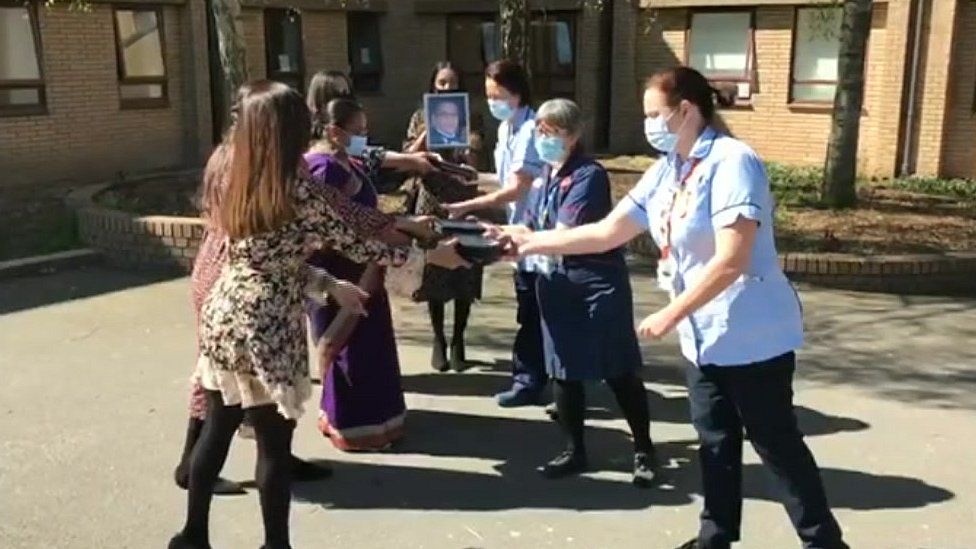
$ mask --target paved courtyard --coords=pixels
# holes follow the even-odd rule
[[[594,472],[580,478],[552,482],[538,478],[533,468],[560,449],[560,434],[540,409],[500,410],[490,396],[506,384],[508,346],[513,334],[513,300],[505,267],[492,268],[484,301],[474,310],[469,338],[471,369],[458,375],[430,371],[425,309],[398,298],[395,314],[409,408],[408,438],[390,453],[342,455],[317,433],[313,413],[302,419],[296,435],[297,454],[334,463],[334,479],[296,487],[291,518],[295,548],[399,549],[534,548],[671,548],[694,532],[700,500],[694,453],[694,434],[689,424],[675,339],[644,346],[645,378],[652,409],[653,433],[673,481],[672,489],[641,491],[629,485],[630,440],[605,387],[593,386],[587,434]],[[186,279],[162,280],[98,267],[0,282],[0,548],[160,548],[181,523],[186,496],[172,485],[171,473],[185,427],[186,382],[193,357],[193,330]],[[875,295],[803,289],[809,341],[801,356],[797,393],[798,415],[821,467],[830,497],[853,548],[958,549],[976,548],[976,344],[976,301]],[[742,548],[777,549],[799,546],[752,450],[748,450]],[[213,543],[216,548],[258,547],[261,529],[256,491],[245,496],[217,499],[213,509]],[[245,481],[253,476],[254,443],[236,439],[224,474]],[[662,301],[646,273],[634,276],[639,315],[648,313]]]

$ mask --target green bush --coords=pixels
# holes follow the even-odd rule
[[[923,194],[949,197],[961,199],[968,201],[976,201],[976,181],[964,179],[913,178],[899,178],[883,181],[884,185],[895,189]]]
[[[772,191],[779,205],[815,207],[819,205],[818,193],[823,174],[822,169],[808,166],[790,166],[769,161],[766,165],[767,174]]]

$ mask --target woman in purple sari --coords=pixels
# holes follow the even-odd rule
[[[402,436],[406,411],[389,301],[380,273],[378,285],[367,290],[371,295],[366,305],[366,316],[360,319],[345,347],[339,352],[322,380],[323,389],[319,429],[342,451],[370,451],[385,449]],[[316,140],[305,157],[315,182],[324,185],[334,186],[360,204],[376,208],[378,199],[373,182],[380,171],[381,155],[366,152],[366,117],[362,106],[349,99],[334,99],[323,108],[314,110],[313,135]],[[336,254],[321,252],[312,256],[308,261],[342,279],[358,283],[368,267]],[[312,335],[318,341],[340,311],[339,305],[330,302],[327,306],[307,305]]]

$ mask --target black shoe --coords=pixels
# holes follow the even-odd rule
[[[210,544],[198,544],[187,539],[182,532],[180,532],[172,537],[168,544],[168,549],[211,549]]]
[[[455,372],[463,372],[467,367],[464,344],[463,340],[456,337],[451,343],[450,362],[450,368]]]
[[[244,495],[247,493],[243,486],[239,483],[218,477],[215,482],[212,493],[215,495]],[[188,490],[189,474],[188,468],[181,465],[176,468],[174,473],[175,481],[178,487],[184,490]]]
[[[547,404],[548,400],[545,395],[543,390],[534,390],[522,388],[514,388],[496,395],[497,404],[501,407],[506,408],[511,408],[529,406],[543,406]]]
[[[559,418],[559,414],[555,404],[551,404],[546,407],[544,411],[547,416],[553,421],[557,421],[558,423]]]
[[[291,457],[292,463],[292,473],[294,482],[310,482],[322,480],[329,478],[334,474],[332,468],[325,464],[321,463],[314,463],[303,460],[294,455]]]
[[[697,537],[692,539],[677,547],[676,549],[700,549],[700,545]]]
[[[653,486],[660,481],[660,468],[654,453],[637,452],[634,457],[634,463],[633,484],[638,487],[643,488],[648,488]]]
[[[439,339],[440,338],[435,337],[432,352],[431,365],[433,369],[439,372],[447,372],[450,366],[446,354],[446,342]]]
[[[581,473],[586,471],[588,465],[585,453],[581,451],[566,450],[553,459],[545,465],[538,468],[539,473],[549,479],[557,479]]]

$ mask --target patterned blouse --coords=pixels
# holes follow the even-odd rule
[[[386,221],[383,225],[360,219],[350,224],[342,213],[350,214],[348,199],[337,200],[338,191],[313,185],[304,174],[291,189],[296,218],[279,229],[227,242],[227,263],[202,307],[200,329],[201,352],[209,361],[214,370],[232,372],[240,376],[255,377],[275,400],[294,394],[296,385],[308,378],[308,367],[303,302],[307,273],[304,260],[312,250],[331,248],[355,261],[400,264],[406,260],[409,249],[390,246],[369,238],[388,225],[391,218],[383,216]]]

